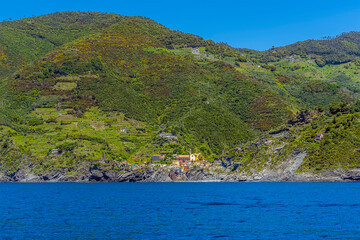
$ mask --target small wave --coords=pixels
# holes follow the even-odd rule
[[[240,223],[245,223],[247,221],[243,220],[237,220],[233,222]]]
[[[229,238],[229,236],[227,235],[219,235],[217,236],[212,236],[212,239],[223,238]]]
[[[217,206],[232,205],[240,205],[236,203],[219,202],[188,202],[186,203],[193,204],[203,205],[212,206]]]
[[[335,203],[333,204],[320,204],[317,206],[324,207],[360,207],[360,204],[339,204]]]

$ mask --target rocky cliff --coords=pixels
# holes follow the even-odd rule
[[[304,157],[304,153],[299,153],[289,158],[288,162],[293,164],[284,164],[272,169],[266,169],[258,173],[252,175],[234,171],[233,166],[225,167],[220,171],[210,171],[206,169],[194,169],[187,171],[180,172],[163,168],[149,169],[148,167],[144,168],[139,168],[135,170],[124,169],[120,170],[112,170],[108,168],[90,168],[80,174],[73,175],[65,169],[58,169],[45,174],[36,174],[26,169],[20,169],[10,174],[0,172],[0,182],[245,182],[300,182],[325,181],[330,182],[353,181],[360,181],[360,169],[344,170],[336,170],[323,172],[318,174],[310,173],[296,173],[296,168]]]

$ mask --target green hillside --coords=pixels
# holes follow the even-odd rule
[[[218,43],[193,35],[171,30],[149,19],[141,17],[126,17],[114,14],[64,12],[37,17],[0,23],[0,75],[1,79],[0,100],[0,122],[2,169],[14,172],[19,165],[32,165],[37,172],[42,173],[61,168],[74,175],[84,164],[93,163],[104,158],[118,162],[125,160],[135,163],[149,163],[152,153],[185,154],[191,150],[200,153],[210,161],[226,152],[232,152],[234,148],[267,135],[269,131],[281,128],[301,110],[328,107],[338,102],[353,103],[358,99],[359,83],[358,74],[360,70],[356,61],[356,51],[351,52],[347,47],[340,48],[325,41],[351,41],[356,45],[356,33],[317,43],[320,47],[334,46],[329,53],[317,52],[307,43],[301,48],[304,54],[294,51],[299,48],[292,46],[261,52],[239,50],[222,43]],[[350,56],[347,61],[332,62],[326,57],[344,54]],[[328,65],[319,67],[317,56]],[[163,137],[162,133],[170,133],[170,138]],[[256,163],[257,157],[250,160]]]
[[[358,58],[360,55],[360,50],[359,46],[360,42],[360,32],[351,32],[347,33],[344,33],[336,37],[327,37],[322,40],[310,40],[298,42],[293,44],[282,47],[275,47],[270,49],[266,51],[260,52],[245,49],[241,51],[243,51],[251,54],[255,56],[262,62],[275,62],[280,60],[285,57],[295,55],[299,56],[303,58],[310,57],[316,60],[316,62],[319,66],[323,66],[326,64],[339,64],[354,61],[358,62]]]
[[[359,102],[350,106],[346,104],[334,104],[328,109],[316,109],[303,111],[295,118],[283,126],[279,131],[275,131],[261,138],[249,145],[241,146],[237,152],[233,152],[234,161],[242,164],[238,171],[251,172],[259,172],[267,168],[273,169],[285,162],[290,158],[300,153],[306,153],[306,156],[301,165],[297,170],[298,173],[305,172],[310,172],[318,174],[326,171],[330,169],[334,171],[341,169],[346,170],[359,167],[360,163],[360,127]],[[321,134],[321,139],[314,138]]]
[[[62,12],[38,17],[27,18],[15,21],[5,21],[0,23],[0,64],[1,76],[6,73],[12,73],[14,70],[24,66],[37,59],[43,55],[59,46],[83,36],[94,33],[119,21],[123,16],[113,14],[93,13]]]

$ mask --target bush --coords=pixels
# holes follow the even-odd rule
[[[65,142],[57,146],[58,149],[62,151],[66,151],[70,152],[74,150],[77,146],[77,143],[75,142]]]

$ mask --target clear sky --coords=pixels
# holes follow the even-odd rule
[[[301,0],[297,1],[285,0],[247,0],[229,1],[225,0],[211,1],[182,0],[178,1],[164,0],[95,0],[61,0],[57,1],[41,0],[18,0],[16,1],[2,1],[0,8],[0,20],[16,19],[24,17],[36,16],[49,13],[68,10],[79,11],[87,11],[110,12],[128,16],[143,16],[148,17],[172,29],[195,34],[218,42],[225,42],[235,47],[264,50],[274,46],[281,46],[293,43],[297,41],[313,38],[317,39],[326,36],[334,36],[343,32],[354,31],[360,31],[360,0],[354,0],[318,0]]]

